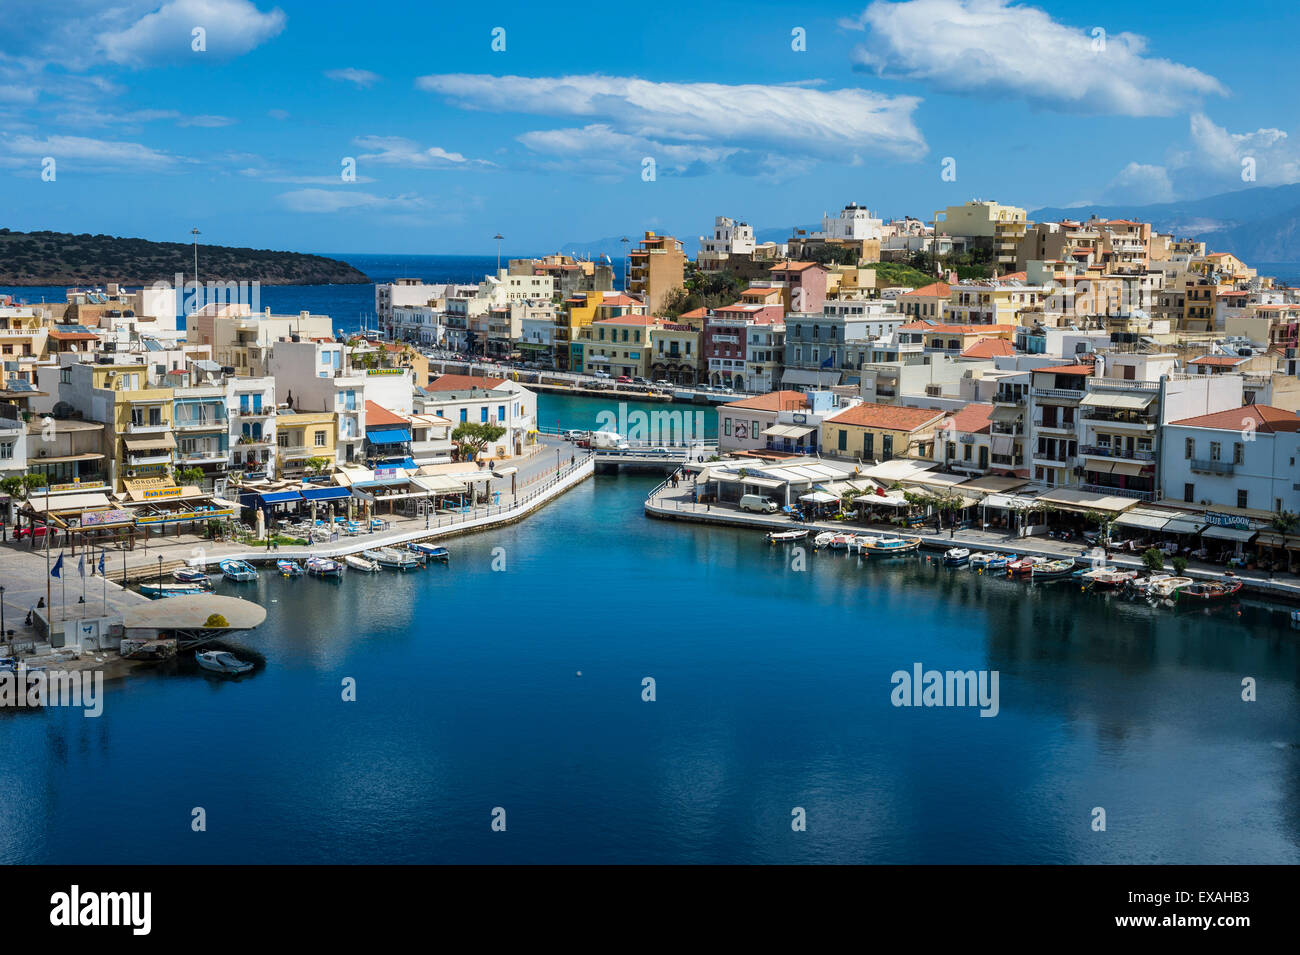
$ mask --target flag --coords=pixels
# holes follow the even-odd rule
[[[85,577],[85,566],[84,553],[79,557],[78,572],[82,579],[86,578]]]
[[[61,551],[57,559],[50,572],[50,577],[61,578],[62,574],[63,554]]]
[[[829,368],[833,368],[834,364],[834,356],[833,354],[821,363],[820,368],[825,369]]]
[[[104,576],[105,572],[106,551],[101,549],[101,555],[98,564],[98,572],[100,576]]]

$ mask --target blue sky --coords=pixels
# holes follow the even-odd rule
[[[1153,202],[1300,181],[1300,144],[1292,136],[1300,67],[1291,48],[1300,15],[1290,4],[1234,21],[1220,3],[1012,3],[1007,0],[919,0],[821,4],[726,2],[641,5],[376,3],[243,0],[4,1],[0,16],[0,205],[8,228],[99,232],[185,242],[196,225],[207,242],[323,252],[488,253],[502,231],[507,252],[538,252],[648,228],[696,237],[721,213],[742,218],[761,229],[808,223],[852,200],[892,215],[931,217],[934,209],[979,196],[1025,206]],[[1242,182],[1242,158],[1255,159],[1255,183]],[[355,182],[340,176],[347,156],[357,161]],[[940,178],[947,157],[956,160],[956,181]],[[792,50],[793,29],[803,28],[807,49]],[[654,181],[642,179],[645,158],[655,159]],[[504,29],[504,52],[491,49],[497,27]],[[205,50],[194,51],[193,28],[202,27]],[[54,159],[54,181],[41,178],[46,157]]]

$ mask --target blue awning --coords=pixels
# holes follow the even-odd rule
[[[368,441],[373,444],[392,444],[412,441],[410,429],[400,428],[388,428],[386,429],[376,429],[368,430],[366,436]]]
[[[241,495],[241,505],[248,507],[257,506],[259,500],[262,505],[301,501],[301,496],[298,491],[291,490],[268,492],[246,492]]]
[[[304,488],[301,492],[302,498],[307,501],[326,501],[348,499],[351,495],[350,489],[334,486],[332,487],[316,487]]]
[[[408,457],[391,457],[378,460],[375,464],[375,468],[384,467],[399,467],[409,469],[415,469],[416,465],[412,458]]]

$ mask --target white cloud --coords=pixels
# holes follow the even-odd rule
[[[1105,189],[1109,202],[1129,202],[1140,204],[1167,202],[1175,198],[1174,189],[1167,170],[1164,166],[1129,162]]]
[[[613,177],[640,175],[644,157],[655,159],[657,174],[693,175],[706,171],[707,165],[719,163],[740,150],[735,148],[715,147],[703,144],[667,144],[644,137],[622,133],[605,124],[591,124],[584,127],[527,132],[515,138],[531,151],[540,155],[555,157],[555,161],[545,164],[544,169],[581,171],[597,175]]]
[[[8,152],[14,157],[53,157],[61,164],[69,161],[79,165],[125,169],[157,169],[176,165],[180,160],[176,157],[137,143],[64,135],[52,135],[40,138],[24,135],[16,135],[0,140],[0,152]]]
[[[99,34],[99,46],[106,58],[115,63],[141,68],[201,56],[224,58],[242,55],[277,35],[285,28],[286,16],[278,7],[264,13],[248,0],[168,0],[161,7],[141,17],[125,29]],[[192,30],[202,28],[206,34],[206,51],[192,51]]]
[[[416,167],[438,167],[442,168],[480,166],[494,165],[485,160],[467,158],[464,154],[449,151],[437,146],[422,148],[417,143],[402,137],[389,137],[372,135],[354,138],[354,144],[372,152],[359,154],[359,159],[380,164]]]
[[[1210,174],[1240,181],[1244,159],[1254,159],[1256,183],[1267,185],[1289,184],[1300,181],[1300,146],[1292,142],[1284,130],[1276,128],[1262,128],[1246,133],[1230,133],[1226,128],[1219,126],[1202,113],[1190,117],[1191,151],[1177,156],[1176,164]]]
[[[842,25],[868,30],[866,40],[853,51],[856,65],[884,76],[917,80],[945,93],[1021,98],[1036,106],[1072,113],[1166,116],[1194,106],[1207,96],[1227,94],[1219,80],[1191,67],[1146,54],[1147,39],[1131,32],[1107,33],[1099,50],[1092,25],[1086,29],[1063,25],[1041,9],[1004,0],[908,0],[898,3],[874,0],[856,20]]]
[[[274,169],[263,167],[251,166],[239,170],[239,174],[247,178],[255,179],[267,182],[287,184],[338,186],[342,181],[340,174],[326,175],[302,175],[289,173]],[[357,175],[353,182],[362,184],[374,182],[374,178],[361,175]]]
[[[343,82],[348,82],[362,88],[369,88],[382,79],[378,74],[366,70],[349,67],[324,71],[324,74],[327,78]]]
[[[343,189],[333,190],[308,188],[279,194],[278,199],[283,206],[290,211],[302,213],[333,213],[353,209],[388,210],[410,210],[424,206],[424,199],[415,195],[402,195],[394,197],[383,197],[368,193]]]
[[[208,114],[203,114],[194,116],[182,115],[178,121],[178,125],[186,127],[217,128],[232,125],[237,121],[230,117]]]
[[[710,144],[719,147],[775,147],[804,156],[841,157],[848,149],[915,159],[926,151],[926,144],[911,116],[920,100],[910,96],[889,96],[861,89],[824,90],[792,85],[779,85],[653,82],[636,78],[587,75],[541,78],[463,74],[420,76],[416,87],[441,95],[462,107],[500,112],[523,112],[537,115],[581,117],[603,122],[619,133],[665,142]]]

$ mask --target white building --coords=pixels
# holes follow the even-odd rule
[[[365,403],[367,399],[367,375],[351,367],[345,344],[340,342],[283,341],[275,343],[270,358],[271,377],[275,379],[277,397],[296,412],[338,412],[337,459],[339,464],[363,460],[364,455],[365,425]]]
[[[752,227],[743,222],[738,222],[726,216],[716,216],[713,236],[699,236],[700,247],[697,257],[697,265],[704,270],[715,270],[724,266],[730,255],[752,255],[756,248],[755,236]]]
[[[834,217],[825,214],[822,219],[822,229],[810,235],[812,239],[831,240],[880,240],[882,236],[882,220],[872,216],[868,209],[854,203],[850,203],[843,208],[838,216]]]
[[[499,378],[474,378],[458,375],[444,375],[429,384],[415,402],[417,414],[438,416],[450,422],[453,433],[458,424],[468,422],[499,425],[505,429],[505,433],[486,450],[486,457],[502,457],[520,454],[535,441],[537,425],[537,407],[535,394],[517,383]]]
[[[226,402],[229,427],[230,470],[249,478],[265,477],[272,478],[276,476],[276,383],[274,377],[231,377],[226,380]]]

